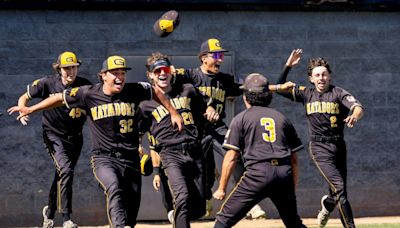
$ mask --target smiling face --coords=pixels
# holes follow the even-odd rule
[[[171,77],[172,79],[171,71],[170,67],[164,66],[153,70],[153,72],[149,72],[149,76],[152,80],[153,84],[158,86],[160,88],[165,92],[170,90],[171,88]]]
[[[71,66],[67,67],[61,67],[59,73],[60,71],[62,82],[64,85],[68,85],[72,84],[75,80],[78,72],[78,66]]]
[[[124,69],[115,69],[101,73],[103,84],[103,92],[108,95],[116,94],[121,92],[124,86],[126,77],[126,70]]]
[[[325,66],[320,66],[313,68],[311,72],[311,76],[309,76],[309,79],[311,83],[313,83],[318,92],[324,92],[328,89],[330,84],[331,78],[330,74],[328,70]]]
[[[212,74],[216,74],[220,72],[220,68],[223,62],[224,58],[224,52],[215,52],[211,53],[208,53],[202,56],[201,58],[202,62],[201,69],[206,73]]]

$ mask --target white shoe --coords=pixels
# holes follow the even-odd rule
[[[169,221],[172,225],[174,222],[174,210],[170,210],[167,215]]]
[[[54,221],[52,219],[48,219],[46,212],[47,212],[48,208],[47,204],[43,209],[42,211],[43,219],[43,226],[41,227],[46,228],[54,228]]]
[[[257,203],[246,215],[246,218],[249,219],[254,219],[267,218],[266,213]]]
[[[78,225],[73,222],[70,220],[66,221],[63,223],[63,228],[78,228]]]
[[[324,195],[321,199],[321,204],[322,208],[319,212],[317,216],[318,224],[319,227],[322,228],[326,225],[329,219],[330,213],[325,207],[324,204],[324,200],[328,198],[328,195]]]

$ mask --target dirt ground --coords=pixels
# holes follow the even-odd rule
[[[273,228],[282,228],[284,227],[280,219],[271,219],[249,220],[244,219],[237,224],[234,228],[262,228],[266,227]],[[394,223],[400,223],[400,216],[396,217],[374,217],[356,218],[355,221],[356,224],[371,224]],[[139,223],[135,228],[172,228],[172,225],[168,223]],[[197,222],[192,222],[191,225],[192,228],[212,228],[214,224],[214,221],[199,221]],[[309,227],[309,228],[313,228],[317,227],[316,218],[311,218],[309,219],[303,219],[303,223]],[[326,227],[327,228],[334,226],[341,226],[341,223],[339,219],[330,219]],[[108,228],[108,226],[86,227],[80,227],[81,228]]]

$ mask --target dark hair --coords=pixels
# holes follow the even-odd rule
[[[198,54],[198,57],[201,63],[203,63],[202,58],[208,54],[208,52],[202,52]]]
[[[312,70],[317,67],[319,66],[323,66],[327,68],[327,69],[330,74],[331,72],[330,66],[327,60],[321,57],[315,59],[313,58],[312,57],[309,61],[308,70],[308,76],[311,76],[312,74]]]
[[[270,103],[272,99],[272,94],[270,93],[265,92],[263,93],[259,93],[247,91],[245,89],[244,93],[246,101],[252,106],[260,106],[267,107]]]

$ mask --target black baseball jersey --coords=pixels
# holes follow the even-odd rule
[[[231,123],[223,145],[225,149],[230,149],[241,152],[244,161],[245,167],[247,167],[253,164],[265,161],[272,158],[284,158],[289,156],[293,153],[303,148],[301,141],[298,136],[295,129],[290,121],[282,114],[276,110],[271,108],[258,106],[252,106],[252,107],[243,111],[233,118]]]
[[[169,98],[171,103],[177,111],[182,116],[184,123],[184,130],[180,132],[172,126],[170,119],[170,115],[166,108],[162,105],[153,100],[142,102],[139,106],[140,117],[141,121],[140,126],[141,130],[149,129],[151,135],[153,135],[158,146],[162,147],[168,145],[176,145],[185,142],[189,142],[198,139],[198,132],[195,123],[196,119],[194,115],[195,110],[200,106],[199,101],[196,102],[196,92],[191,84],[185,84],[183,85],[175,85],[171,91],[164,95]]]
[[[233,76],[229,74],[219,72],[219,73],[214,75],[210,74],[203,73],[199,67],[195,69],[177,69],[176,83],[189,83],[193,85],[199,92],[202,95],[204,103],[208,106],[212,106],[219,113],[220,117],[219,121],[226,117],[225,110],[225,103],[226,97],[233,96],[238,96],[242,94],[242,92],[239,88],[239,84],[235,83]]]
[[[98,83],[97,85],[78,87],[65,90],[63,94],[63,98],[65,103],[68,108],[80,107],[88,113],[91,132],[92,148],[95,150],[106,150],[108,151],[121,149],[129,151],[136,150],[138,146],[138,133],[136,117],[136,111],[140,101],[152,99],[152,86],[148,83],[125,83],[123,90],[119,93],[111,96],[104,94],[102,87],[103,83]]]
[[[53,108],[55,109],[44,110],[42,120],[43,129],[51,131],[59,135],[75,135],[81,133],[83,125],[86,119],[86,112],[79,108],[68,109],[64,107]],[[27,86],[27,94],[29,99],[36,98],[40,98],[44,99],[57,93],[59,93],[68,88],[77,87],[87,85],[91,85],[90,81],[84,78],[80,77],[76,77],[75,81],[70,85],[67,86],[62,83],[61,77],[57,75],[58,76],[47,76],[36,80]]]
[[[302,86],[293,88],[292,93],[292,100],[303,103],[306,113],[309,125],[310,135],[329,136],[338,136],[343,137],[343,131],[345,123],[343,120],[348,116],[349,111],[353,109],[356,106],[362,106],[360,102],[356,99],[350,93],[343,89],[334,85],[330,85],[329,89],[325,92],[321,93],[314,88],[309,88]]]

